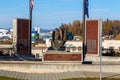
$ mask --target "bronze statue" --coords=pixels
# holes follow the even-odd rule
[[[54,50],[62,50],[66,41],[67,37],[66,31],[67,32],[65,27],[64,26],[63,24],[58,30],[58,28],[53,31],[52,35],[52,39],[51,43],[53,51]]]

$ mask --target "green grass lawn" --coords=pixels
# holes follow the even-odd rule
[[[72,78],[70,79],[61,79],[64,80],[100,80],[100,78]],[[104,78],[101,80],[120,80],[120,78]]]
[[[0,76],[0,80],[21,80],[23,79],[19,79],[7,77]]]

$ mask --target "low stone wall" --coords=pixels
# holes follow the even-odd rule
[[[65,72],[80,71],[85,71],[96,72],[100,72],[100,65],[98,64],[82,64],[79,62],[73,62],[65,63],[67,62],[60,63],[56,63],[52,62],[54,63],[46,62],[48,63],[38,62],[0,62],[0,70],[14,71],[18,72],[33,73],[54,73]],[[120,73],[120,65],[102,65],[102,72],[118,73]]]

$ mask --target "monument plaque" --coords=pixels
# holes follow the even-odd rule
[[[16,50],[18,54],[21,54],[24,55],[22,54],[26,55],[30,54],[29,51],[30,51],[29,48],[30,47],[29,44],[30,43],[29,40],[30,42],[29,37],[29,19],[14,19],[13,22],[13,43],[16,45],[13,45],[17,47],[15,48],[18,50]]]
[[[99,24],[102,24],[102,21],[98,20],[87,20],[86,23],[86,37],[87,49],[86,53],[89,54],[99,54],[99,45],[100,37],[101,27],[100,29],[101,25]]]

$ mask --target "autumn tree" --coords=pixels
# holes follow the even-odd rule
[[[120,40],[120,33],[118,34],[117,34],[115,38],[116,40]]]
[[[102,29],[102,33],[103,37],[105,35],[113,35],[117,37],[118,35],[119,33],[120,35],[120,21],[118,20],[108,20],[108,19],[105,21],[103,21]],[[64,25],[68,32],[70,32],[75,36],[82,36],[82,23],[78,20],[77,20],[73,21],[73,22],[68,24],[64,24]],[[62,23],[62,25],[63,25],[63,24]]]
[[[73,29],[73,34],[76,35],[80,35],[78,36],[82,35],[82,25],[79,20],[75,20],[77,21],[73,21],[72,25]]]
[[[112,32],[112,26],[111,21],[107,21],[109,20],[103,22],[103,24],[102,32],[104,32],[101,34],[106,35],[111,35],[112,34],[111,30]]]
[[[82,34],[82,25],[79,20],[76,20],[72,22],[72,25],[71,23],[67,24],[64,24],[65,27],[68,33],[69,32],[71,33],[75,36],[81,36]],[[63,24],[62,23],[62,25],[63,25]]]
[[[112,21],[112,29],[113,33],[115,36],[120,33],[120,21],[119,20],[116,20]]]
[[[102,32],[103,36],[106,35],[114,35],[115,36],[119,34],[120,32],[120,21],[118,20],[110,20],[112,21],[108,20],[107,21],[103,21],[103,26],[102,30],[103,34]]]

